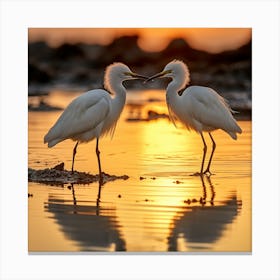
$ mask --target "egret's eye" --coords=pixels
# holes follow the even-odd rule
[[[170,69],[165,71],[164,72],[165,76],[167,74],[172,74],[174,72]]]
[[[128,72],[124,72],[123,75],[126,76],[131,76],[129,77],[133,76],[131,74],[133,73]]]

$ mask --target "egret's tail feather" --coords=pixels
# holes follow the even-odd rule
[[[237,128],[237,133],[241,134],[242,133],[242,129],[237,125],[238,129]]]
[[[226,132],[231,136],[232,139],[237,140],[237,136],[236,132],[234,132],[228,131],[230,132]]]
[[[237,133],[240,134],[242,133],[242,130],[238,125],[237,123],[234,131],[226,131],[235,141],[237,138]]]
[[[50,148],[54,146],[58,143],[62,141],[60,140],[54,139],[56,140],[53,140],[49,142],[48,143],[48,147]]]
[[[44,139],[44,143],[48,143],[48,147],[50,148],[54,146],[58,143],[62,141],[62,139],[56,138],[53,139],[52,134],[50,132],[52,131],[50,131],[45,135]]]

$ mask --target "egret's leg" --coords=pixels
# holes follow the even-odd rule
[[[98,146],[99,142],[99,138],[96,138],[96,153],[98,161],[99,173],[99,182],[102,186],[103,181],[102,172],[100,158],[100,152]]]
[[[212,143],[212,150],[208,164],[208,165],[205,171],[204,172],[204,173],[208,173],[211,174],[210,169],[210,167],[214,153],[214,152],[216,148],[216,144],[210,132],[209,131],[209,135],[211,139]]]
[[[73,174],[74,170],[74,164],[75,156],[77,151],[77,147],[79,143],[77,140],[77,144],[76,142],[75,146],[73,150],[72,165],[72,170],[71,168]]]
[[[101,196],[101,192],[102,184],[99,180],[99,186],[97,198],[96,203],[96,213],[97,217],[99,214],[100,206]]]
[[[205,159],[207,150],[207,146],[204,138],[202,132],[200,134],[204,145],[203,152],[203,156],[201,165],[201,169],[200,174],[203,174],[203,170],[204,164]]]
[[[210,202],[212,206],[213,204],[214,206],[214,199],[216,194],[215,191],[214,186],[211,181],[210,176],[206,176],[208,182],[210,186],[211,191],[212,193]]]
[[[207,193],[205,184],[204,179],[203,173],[202,175],[201,173],[200,178],[202,183],[203,191],[203,197],[200,198],[200,203],[203,205],[206,203]]]
[[[76,205],[77,203],[75,194],[74,185],[75,184],[71,183],[72,194],[73,200],[73,204]]]

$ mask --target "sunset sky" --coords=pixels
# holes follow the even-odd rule
[[[29,42],[39,41],[41,40],[45,41],[52,46],[57,46],[63,43],[76,43],[81,42],[88,43],[109,44],[114,38],[125,35],[139,35],[139,46],[146,51],[159,51],[165,48],[171,39],[176,38],[184,38],[192,47],[210,52],[221,52],[219,51],[234,49],[248,42],[251,38],[251,28],[29,28]]]

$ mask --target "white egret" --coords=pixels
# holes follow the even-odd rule
[[[233,110],[229,106],[225,100],[215,91],[209,87],[199,86],[189,86],[179,95],[179,91],[185,88],[190,83],[190,76],[188,68],[182,61],[174,60],[166,65],[163,71],[150,77],[147,81],[160,77],[168,77],[173,80],[168,85],[166,91],[166,102],[168,107],[170,118],[176,127],[175,120],[177,119],[185,125],[188,130],[193,130],[200,133],[204,146],[200,174],[211,174],[210,168],[216,144],[211,134],[211,132],[217,129],[221,129],[228,133],[234,140],[238,139],[236,133],[242,133],[241,129],[232,115]],[[207,167],[203,173],[205,157],[207,150],[207,146],[202,132],[208,132],[212,143],[212,150]]]
[[[44,138],[44,143],[48,143],[48,147],[52,147],[61,142],[67,139],[71,139],[78,142],[74,145],[72,161],[72,173],[74,169],[74,162],[78,144],[84,142],[88,142],[96,138],[96,153],[98,161],[100,183],[102,183],[102,172],[100,160],[100,152],[98,146],[100,136],[105,135],[109,133],[113,135],[116,125],[125,104],[126,96],[126,90],[122,83],[126,80],[137,79],[146,79],[148,78],[135,73],[130,70],[129,67],[121,63],[113,63],[106,68],[104,79],[104,86],[106,90],[100,89],[91,90],[83,94],[75,99],[70,103]],[[111,97],[111,94],[115,94],[114,98]]]

